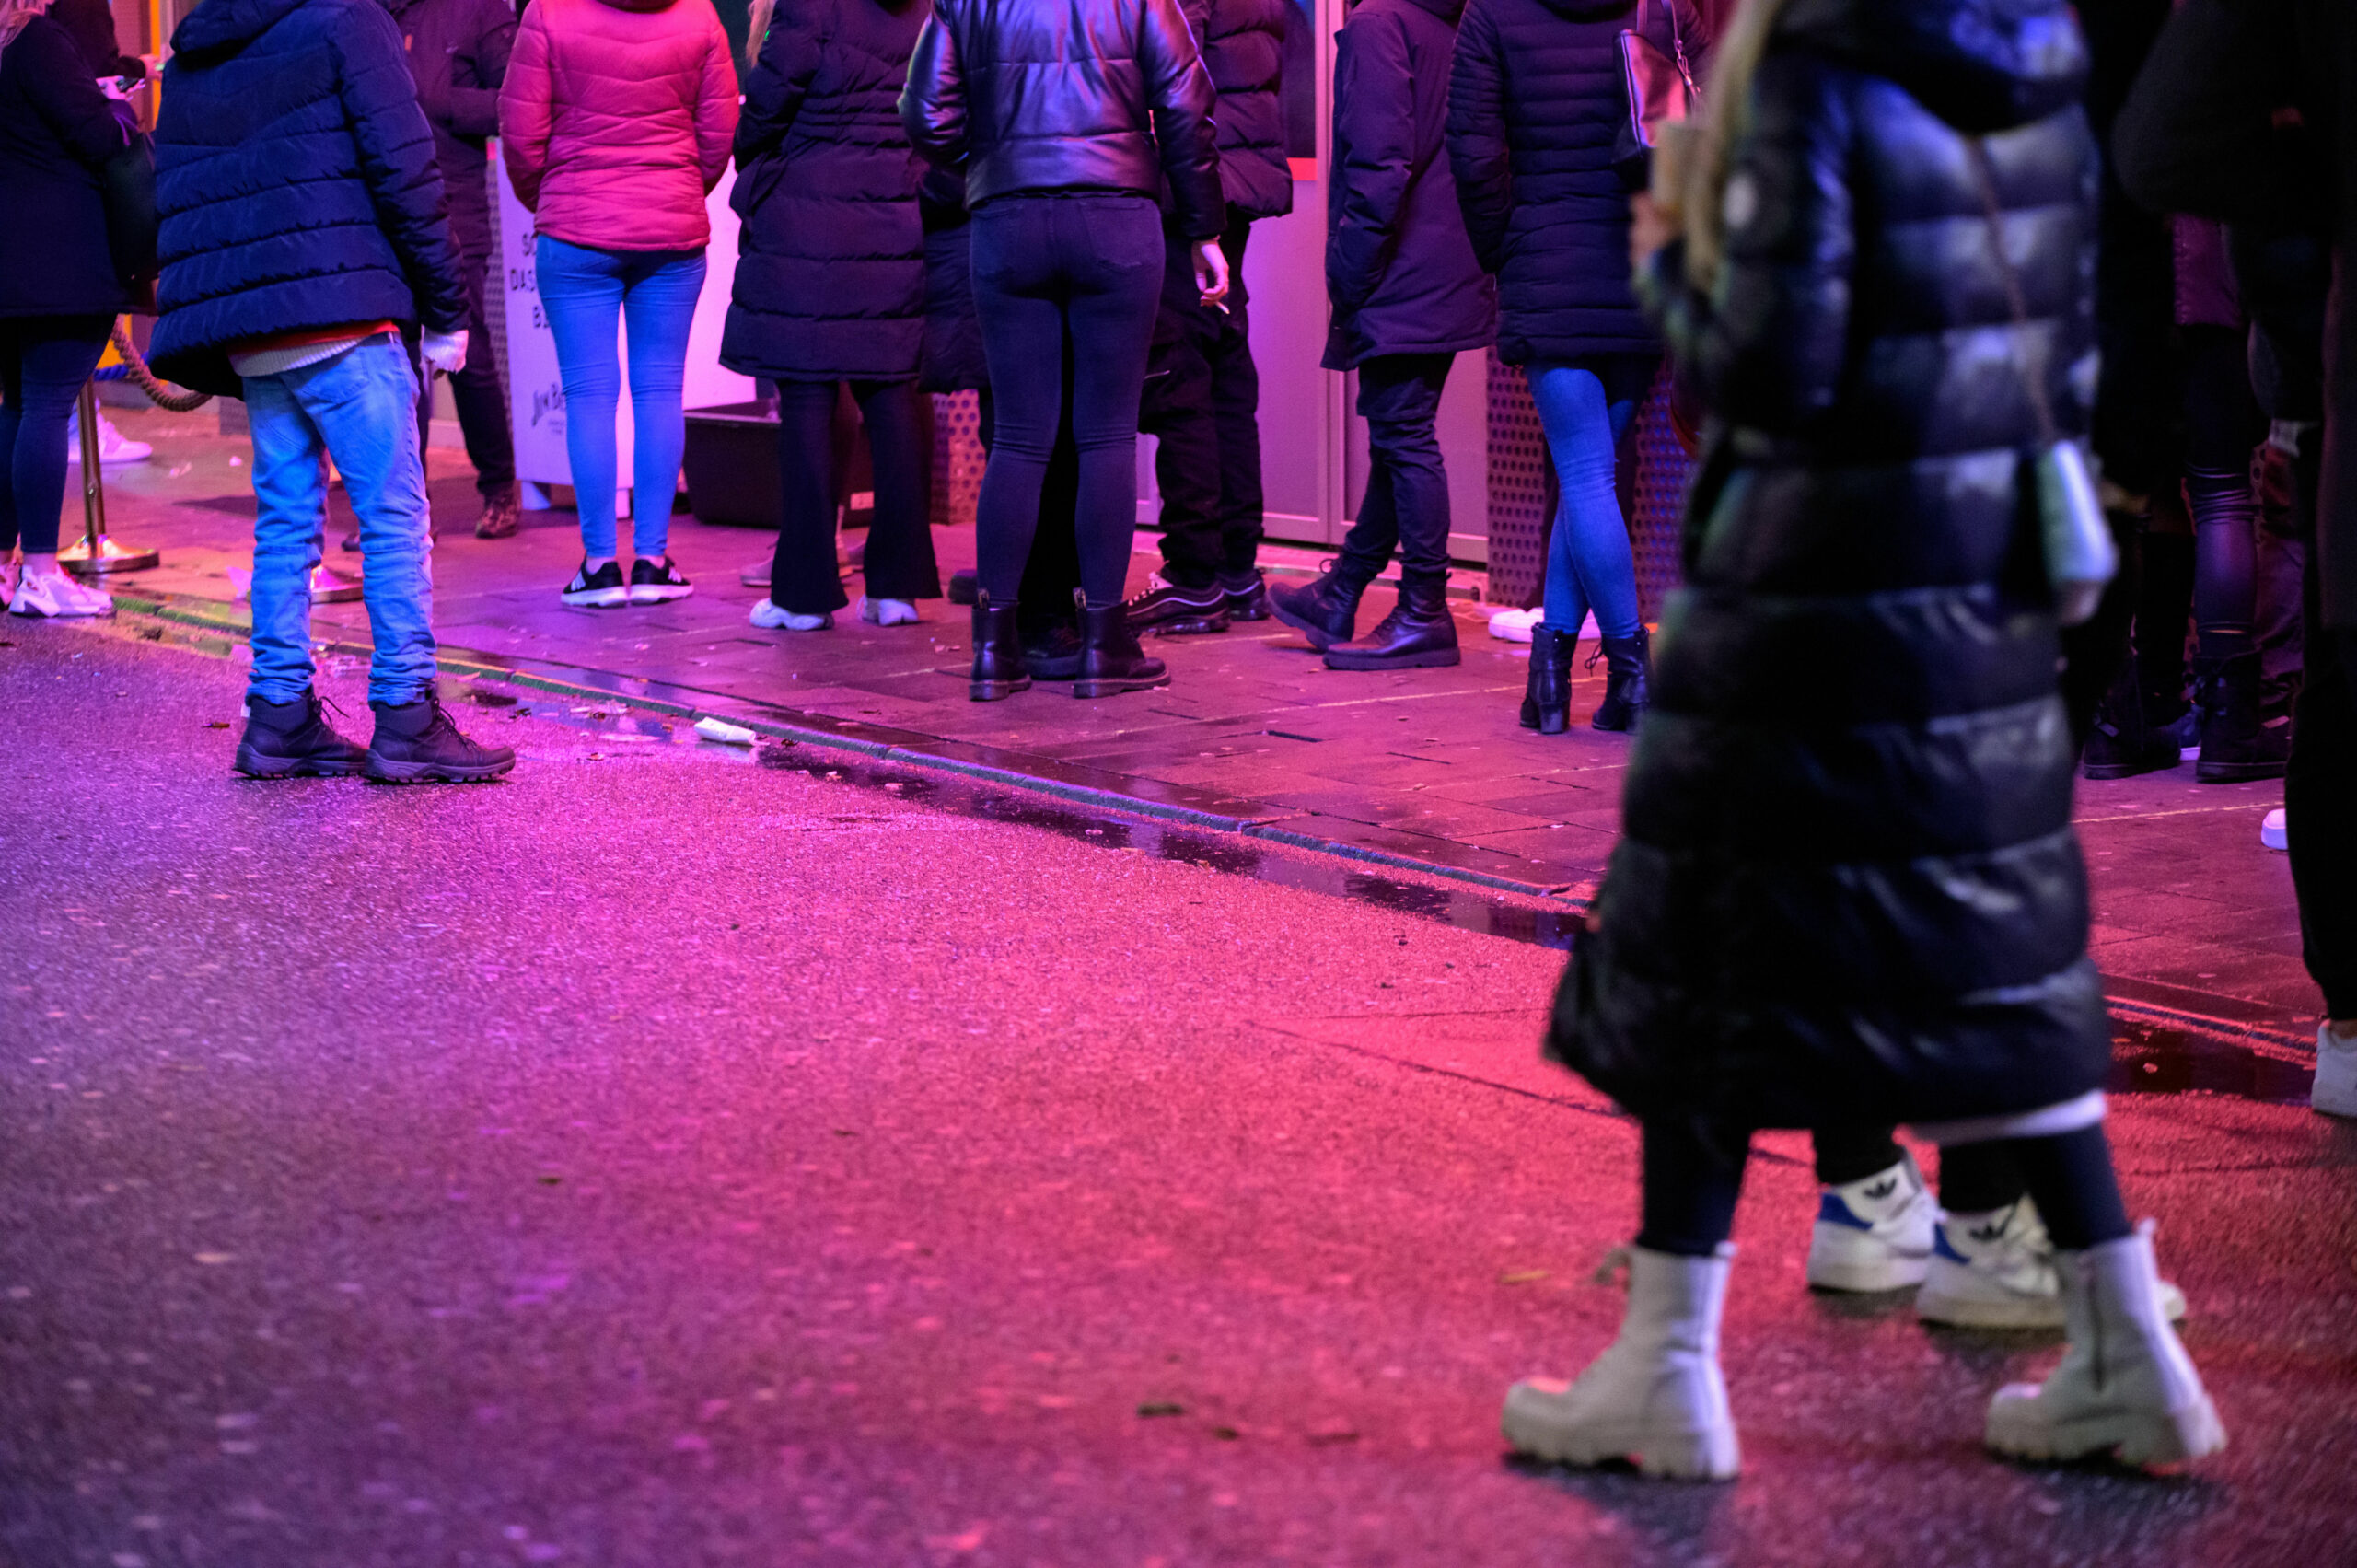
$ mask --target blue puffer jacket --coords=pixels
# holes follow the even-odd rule
[[[236,396],[243,389],[226,355],[238,343],[343,324],[392,320],[445,331],[464,328],[468,313],[430,128],[418,103],[398,27],[377,0],[206,0],[175,29],[156,139],[162,270],[151,361],[158,373],[190,388]]]

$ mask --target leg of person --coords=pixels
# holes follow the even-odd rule
[[[1328,648],[1325,662],[1335,669],[1375,670],[1452,666],[1461,662],[1456,629],[1446,598],[1450,512],[1447,480],[1435,429],[1441,395],[1454,355],[1441,354],[1380,356],[1361,366],[1360,411],[1367,420],[1373,465],[1387,473],[1401,555],[1401,587],[1393,612],[1366,635]]]
[[[1914,1161],[1896,1144],[1887,1126],[1844,1126],[1815,1130],[1812,1135],[1820,1200],[1805,1266],[1805,1280],[1812,1288],[1874,1294],[1909,1288],[1922,1282],[1933,1248],[1937,1207]]]
[[[107,613],[113,609],[111,596],[75,581],[60,568],[57,560],[62,509],[66,484],[68,430],[81,390],[102,354],[112,320],[102,316],[28,319],[16,322],[17,367],[7,403],[17,421],[5,478],[15,512],[15,530],[23,559],[8,610],[23,616],[83,617]]]
[[[252,479],[257,506],[250,589],[252,659],[246,695],[246,722],[232,765],[249,777],[343,776],[360,772],[363,750],[335,732],[325,717],[315,689],[310,632],[310,574],[320,559],[326,521],[325,446],[319,432],[282,375],[246,379],[243,389],[250,432]]]
[[[752,624],[767,629],[814,631],[831,625],[832,612],[847,604],[837,564],[832,425],[838,386],[833,380],[781,380],[777,385],[779,420],[778,447],[783,506],[768,594],[753,607]]]
[[[1608,509],[1617,528],[1620,515],[1607,404],[1602,381],[1591,369],[1569,364],[1533,364],[1526,373],[1557,479],[1557,500],[1548,538],[1540,623],[1532,629],[1532,652],[1520,720],[1523,726],[1551,735],[1568,731],[1571,679],[1578,633],[1591,609],[1577,560],[1584,540],[1577,511]],[[1623,554],[1627,553],[1625,528],[1620,528]]]
[[[1643,1130],[1643,1228],[1629,1253],[1630,1295],[1620,1335],[1573,1384],[1534,1379],[1515,1385],[1507,1396],[1502,1425],[1516,1452],[1580,1466],[1631,1458],[1645,1474],[1728,1480],[1740,1469],[1738,1444],[1719,1363],[1720,1325],[1734,1249],[1727,1243],[1746,1164],[1748,1132],[1648,1119]]]
[[[2257,609],[2257,506],[2251,481],[2252,455],[2267,429],[2250,389],[2245,333],[2229,328],[2195,326],[2183,329],[2188,369],[2186,498],[2196,533],[2195,616],[2198,673],[2201,700],[2200,783],[2241,782],[2282,776],[2289,748],[2289,716],[2268,726],[2259,714],[2261,670],[2254,633]]]
[[[565,443],[584,552],[584,562],[560,597],[569,605],[610,608],[628,602],[628,586],[616,557],[616,425],[621,387],[618,337],[623,293],[621,255],[570,244],[543,234],[537,240],[535,264],[540,294],[558,356],[565,409]]]
[[[2305,595],[2309,652],[2285,785],[2289,855],[2300,915],[2305,963],[2324,993],[2326,1018],[2319,1028],[2317,1064],[2311,1103],[2318,1112],[2357,1118],[2357,817],[2349,804],[2357,798],[2357,629],[2327,627],[2323,618],[2319,551],[2309,548]]]
[[[864,565],[863,619],[883,625],[916,622],[916,599],[940,597],[940,583],[930,528],[932,469],[926,425],[914,380],[853,383],[870,443],[874,473],[874,513]]]
[[[1585,597],[1596,616],[1608,669],[1608,691],[1592,721],[1592,727],[1611,732],[1632,731],[1650,703],[1650,637],[1643,621],[1627,522],[1617,483],[1609,519],[1597,506],[1584,507],[1576,519],[1582,539],[1573,554]],[[1659,364],[1655,356],[1618,354],[1603,357],[1598,369],[1606,400],[1606,423],[1609,430],[1616,466],[1633,424],[1637,405],[1649,389]]]
[[[1164,274],[1165,250],[1160,217],[1154,202],[1143,197],[1117,196],[1062,202],[1057,223],[1057,251],[1070,281],[1068,317],[1073,355],[1071,416],[1079,468],[1075,533],[1085,604],[1082,613],[1082,666],[1072,691],[1076,698],[1103,697],[1165,685],[1170,677],[1162,660],[1147,657],[1138,645],[1123,598],[1136,522],[1136,417]]]
[[[1230,264],[1232,281],[1226,313],[1206,312],[1206,354],[1213,378],[1212,405],[1219,448],[1220,498],[1216,516],[1221,543],[1220,583],[1226,594],[1230,620],[1259,621],[1270,616],[1266,588],[1256,561],[1266,531],[1259,419],[1260,383],[1249,336],[1248,298],[1242,278],[1252,221],[1233,216],[1222,246]]]
[[[1074,525],[1079,486],[1079,468],[1071,419],[1071,345],[1068,334],[1065,343],[1064,400],[1054,445],[1043,478],[1039,518],[1022,575],[1017,621],[1025,668],[1035,680],[1072,680],[1079,675],[1082,660],[1079,600],[1081,579]]]
[[[1348,643],[1354,634],[1359,605],[1365,592],[1389,561],[1398,542],[1398,517],[1388,468],[1379,462],[1371,465],[1365,490],[1338,554],[1326,564],[1319,576],[1307,584],[1281,584],[1268,591],[1271,613],[1285,624],[1302,633],[1311,647],[1323,654],[1337,643]]]
[[[15,598],[20,571],[15,560],[19,532],[15,497],[14,456],[22,416],[24,345],[20,320],[0,317],[0,609]]]
[[[2012,1385],[1998,1391],[1989,1410],[1985,1441],[1997,1451],[2030,1459],[2071,1460],[2109,1453],[2130,1465],[2168,1464],[2214,1452],[2224,1445],[2224,1434],[2197,1372],[2170,1324],[2155,1265],[2151,1225],[2131,1227],[2102,1127],[2097,1123],[2070,1132],[2014,1141],[2012,1150],[2056,1245],[2067,1342],[2062,1362],[2042,1385]]]
[[[467,455],[477,474],[476,485],[484,508],[474,528],[478,538],[493,539],[514,536],[521,525],[517,494],[514,448],[506,402],[497,373],[497,361],[486,308],[486,259],[481,254],[461,255],[470,302],[468,356],[460,370],[448,379]]]
[[[1128,608],[1132,629],[1190,633],[1225,631],[1225,593],[1216,585],[1221,552],[1217,520],[1220,463],[1211,368],[1205,355],[1205,331],[1201,318],[1217,314],[1199,305],[1191,273],[1191,246],[1182,234],[1166,230],[1166,250],[1152,356],[1142,394],[1139,430],[1157,437],[1155,463],[1160,501],[1162,569]]]
[[[707,267],[703,251],[643,258],[626,273],[624,300],[634,436],[632,515],[634,556],[630,574],[630,601],[635,605],[666,602],[689,597],[693,587],[668,555],[668,533],[678,489],[685,436],[683,393],[689,340]]]

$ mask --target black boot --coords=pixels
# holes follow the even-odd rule
[[[481,746],[459,732],[435,695],[430,694],[408,704],[370,703],[376,714],[375,733],[362,763],[362,772],[374,781],[398,784],[484,782],[510,772],[516,758],[511,748]]]
[[[1649,634],[1642,624],[1634,635],[1626,638],[1602,637],[1601,645],[1608,670],[1608,691],[1592,719],[1592,727],[1599,731],[1617,732],[1633,731],[1650,703],[1650,668]]]
[[[1354,631],[1357,610],[1366,585],[1351,581],[1333,569],[1330,561],[1318,580],[1303,585],[1281,584],[1267,590],[1269,608],[1277,619],[1303,633],[1313,648],[1322,652],[1336,643],[1349,640]]]
[[[321,700],[309,690],[301,697],[287,703],[273,703],[250,695],[246,701],[247,723],[233,761],[234,771],[250,777],[271,779],[302,776],[343,777],[361,772],[363,750],[337,733],[323,716]]]
[[[2115,780],[2173,768],[2180,761],[2180,747],[2171,731],[2152,723],[2154,705],[2141,655],[2132,656],[2096,709],[2093,728],[2082,755],[2084,776],[2090,780]]]
[[[2195,776],[2200,783],[2232,783],[2282,778],[2286,771],[2293,727],[2289,717],[2265,721],[2260,711],[2261,660],[2255,651],[2221,659],[2197,658],[2200,715],[2200,751]]]
[[[1546,734],[1562,734],[1568,730],[1571,671],[1576,646],[1576,634],[1562,633],[1541,625],[1534,628],[1526,695],[1522,701],[1519,718],[1521,726]]]
[[[1167,685],[1170,679],[1165,662],[1144,655],[1128,619],[1126,606],[1116,604],[1082,609],[1080,668],[1073,689],[1075,698],[1097,698]]]
[[[1402,585],[1394,610],[1364,638],[1337,642],[1328,647],[1325,663],[1337,670],[1378,670],[1456,666],[1461,662],[1456,625],[1447,607],[1445,580]]]
[[[978,591],[971,616],[972,665],[970,679],[970,699],[977,703],[1003,700],[1029,688],[1032,677],[1027,668],[1017,624],[1017,604],[993,605],[987,591]]]

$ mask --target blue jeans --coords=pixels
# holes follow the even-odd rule
[[[103,354],[112,318],[0,318],[0,556],[21,541],[25,554],[52,554],[57,551],[62,504],[66,482],[68,421],[83,387]]]
[[[277,704],[299,699],[312,683],[309,573],[319,563],[326,512],[325,457],[332,455],[357,517],[365,566],[364,594],[374,642],[368,692],[372,703],[404,704],[429,695],[435,671],[435,644],[432,633],[429,517],[416,421],[419,385],[400,339],[382,333],[326,362],[243,381],[250,425],[257,511],[251,597],[253,631],[249,694]]]
[[[1532,364],[1527,376],[1559,480],[1559,503],[1547,563],[1542,624],[1574,636],[1592,610],[1603,637],[1632,637],[1642,629],[1632,552],[1615,483],[1616,455],[1657,363],[1654,356],[1611,354],[1574,363]]]
[[[537,238],[536,267],[540,294],[557,349],[566,412],[566,444],[586,556],[601,559],[616,554],[616,420],[621,387],[617,326],[627,321],[634,442],[633,493],[633,554],[659,559],[666,552],[669,515],[678,482],[684,440],[683,383],[691,325],[707,270],[704,251],[611,251],[573,245],[543,234]]]

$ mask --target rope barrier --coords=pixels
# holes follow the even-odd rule
[[[191,412],[212,400],[213,394],[175,389],[156,377],[131,340],[122,319],[118,317],[112,331],[112,343],[123,361],[122,373],[136,383],[154,403],[168,412]],[[98,378],[112,378],[102,371]]]

